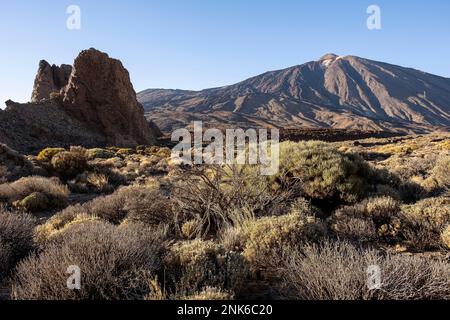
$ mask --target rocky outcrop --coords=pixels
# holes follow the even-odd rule
[[[108,144],[118,146],[130,146],[138,144],[150,144],[155,142],[155,135],[145,117],[143,108],[137,100],[135,91],[131,83],[129,74],[120,61],[110,58],[107,54],[94,49],[82,51],[75,61],[69,83],[62,89],[63,105],[67,112],[92,128],[105,136]]]
[[[58,67],[50,64],[45,61],[41,61],[33,90],[32,102],[27,104],[19,104],[9,100],[4,111],[0,110],[0,143],[4,143],[17,150],[24,153],[35,152],[45,147],[66,147],[72,145],[79,145],[87,147],[103,147],[107,146],[128,147],[154,144],[161,133],[155,124],[146,120],[142,105],[137,101],[136,94],[131,83],[129,74],[120,61],[111,58],[106,54],[94,49],[90,49],[82,52],[76,59],[73,67],[65,65]]]
[[[40,61],[38,71],[36,76],[31,99],[31,102],[37,103],[46,100],[50,99],[52,93],[58,93],[62,88],[68,84],[69,78],[73,68],[69,65],[60,65],[62,66],[50,65],[46,60]]]

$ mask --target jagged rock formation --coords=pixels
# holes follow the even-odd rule
[[[129,74],[120,61],[111,58],[106,54],[94,49],[84,50],[76,59],[73,68],[69,66],[53,66],[41,60],[33,91],[32,103],[26,104],[19,104],[9,100],[6,109],[0,112],[0,143],[4,143],[17,150],[24,153],[35,152],[45,147],[80,145],[88,147],[115,146],[122,147],[133,147],[139,145],[150,145],[155,143],[157,136],[161,134],[159,130],[154,123],[149,122],[145,119],[143,107],[137,102],[136,94],[131,83]]]
[[[135,92],[131,83],[129,74],[120,61],[111,58],[106,54],[94,49],[82,51],[75,61],[73,71],[68,84],[62,89],[63,103],[66,110],[75,117],[90,127],[94,128],[105,136],[108,144],[117,145],[150,144],[155,142],[155,136],[145,118],[143,108],[137,100]]]
[[[400,132],[429,132],[437,129],[446,130],[450,127],[450,79],[433,75],[420,71],[352,56],[340,56],[333,54],[328,54],[318,60],[282,70],[269,72],[230,86],[196,92],[192,91],[152,89],[138,93],[138,100],[143,104],[151,119],[164,131],[170,131],[176,128],[185,126],[194,120],[203,120],[207,124],[217,127],[236,126],[243,127],[276,126],[282,128],[326,128],[372,130],[386,130]]]
[[[62,66],[50,65],[46,60],[40,61],[38,71],[36,76],[34,85],[32,93],[31,102],[37,103],[45,100],[50,99],[51,93],[58,93],[62,88],[68,84],[69,78],[73,68],[69,65],[60,65]]]

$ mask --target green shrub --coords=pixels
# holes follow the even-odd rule
[[[34,248],[33,237],[34,226],[36,222],[31,216],[21,213],[20,214],[8,211],[4,208],[0,207],[0,281],[8,275],[17,262],[26,256]]]
[[[50,205],[50,200],[44,193],[38,192],[34,192],[23,199],[17,203],[17,207],[23,208],[28,212],[34,213],[35,212],[41,212],[46,210]]]
[[[51,164],[56,173],[65,178],[73,178],[82,173],[88,169],[88,165],[86,151],[85,149],[77,147],[73,147],[68,151],[62,152],[55,155],[51,160]]]
[[[67,187],[61,183],[57,178],[31,177],[26,177],[14,182],[0,185],[0,200],[30,209],[31,212],[48,209],[59,209],[65,207],[68,201],[69,192]]]
[[[373,172],[367,163],[359,155],[342,153],[329,144],[318,142],[309,142],[293,143],[290,142],[281,144],[280,153],[280,172],[276,177],[279,183],[286,183],[290,185],[299,185],[303,194],[308,198],[338,202],[342,201],[347,202],[354,202],[365,196],[369,189],[371,176],[373,176]]]
[[[211,241],[205,241],[197,239],[196,240],[178,243],[173,245],[165,258],[166,274],[171,277],[172,283],[171,287],[174,294],[181,296],[188,296],[196,293],[200,291],[205,287],[217,287],[238,294],[246,276],[248,271],[245,261],[241,254],[234,252],[225,250],[222,246]]]
[[[46,148],[42,150],[41,150],[38,155],[36,159],[37,160],[41,162],[45,162],[50,163],[54,156],[58,154],[67,151],[63,148]]]
[[[116,227],[105,222],[93,221],[93,222],[75,225],[54,240],[47,246],[41,254],[30,257],[19,264],[12,280],[12,298],[22,300],[111,300],[142,299],[150,292],[148,281],[157,273],[161,266],[161,255],[163,246],[164,234],[155,230],[151,230],[140,224],[132,224],[122,227]],[[71,290],[67,288],[68,266],[78,266],[82,272],[81,290]]]

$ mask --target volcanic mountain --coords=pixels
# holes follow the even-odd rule
[[[195,91],[151,89],[138,93],[138,100],[145,108],[148,118],[153,120],[164,132],[189,125],[192,120],[203,120],[206,126],[228,127],[237,126],[246,128],[250,127],[309,128],[325,128],[375,130],[416,133],[440,130],[448,131],[450,127],[450,79],[412,69],[352,56],[338,56],[334,54],[328,54],[318,60],[281,70],[268,72],[231,86]]]

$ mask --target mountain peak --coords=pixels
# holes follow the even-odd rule
[[[329,53],[327,54],[326,54],[319,59],[319,61],[332,60],[334,60],[338,58],[339,56],[333,53]]]

